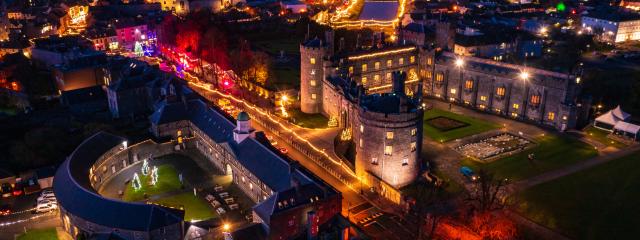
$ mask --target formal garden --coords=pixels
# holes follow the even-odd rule
[[[465,137],[500,128],[500,125],[469,116],[462,115],[439,109],[431,109],[424,112],[424,135],[436,141],[444,142]]]
[[[468,157],[462,160],[462,165],[471,167],[473,169],[479,169],[483,168],[493,173],[500,178],[504,178],[515,181],[538,175],[551,170],[574,164],[592,157],[595,157],[598,153],[596,149],[588,144],[571,137],[549,133],[535,137],[531,139],[536,145],[524,150],[488,163],[482,163]]]
[[[632,169],[637,168],[640,152],[636,152],[621,158],[616,159],[598,166],[569,175],[535,186],[520,193],[516,199],[516,205],[519,211],[530,219],[546,226],[564,233],[575,239],[636,239],[640,233],[640,219],[638,215],[640,207],[637,202],[640,197],[640,174]]]
[[[522,137],[507,133],[503,133],[501,134],[495,135],[457,146],[455,149],[463,155],[478,160],[485,160],[506,154],[508,154],[518,150],[523,150],[534,143]]]

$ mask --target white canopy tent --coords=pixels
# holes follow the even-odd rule
[[[633,140],[637,140],[637,136],[640,131],[640,126],[631,123],[623,122],[618,122],[614,127],[614,133],[617,134],[622,135],[626,137],[632,138]]]
[[[608,131],[614,131],[614,127],[620,122],[624,122],[628,120],[631,116],[631,115],[621,110],[620,106],[615,107],[617,108],[611,110],[606,113],[601,115],[595,119],[594,123],[594,127]]]

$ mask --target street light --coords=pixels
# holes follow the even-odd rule
[[[226,233],[227,232],[230,230],[230,224],[226,223],[223,225],[223,229]]]
[[[458,67],[462,67],[464,64],[464,60],[460,58],[457,58],[455,61],[455,65]]]

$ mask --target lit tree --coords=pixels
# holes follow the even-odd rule
[[[157,166],[154,166],[151,174],[152,179],[151,180],[151,184],[155,186],[158,180],[158,170]]]
[[[143,162],[143,165],[141,171],[144,176],[150,175],[149,174],[149,172],[150,168],[147,160],[146,158]]]
[[[134,52],[136,55],[136,56],[140,57],[144,55],[144,50],[143,52],[142,44],[140,42],[136,41],[135,44],[134,48]]]
[[[132,182],[132,186],[136,191],[140,189],[141,187],[140,179],[137,173],[134,173],[134,174]]]

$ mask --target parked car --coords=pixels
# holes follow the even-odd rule
[[[11,214],[12,210],[10,205],[6,204],[1,206],[0,207],[0,216],[6,216],[10,214]]]
[[[282,147],[278,149],[281,153],[286,154],[288,153],[288,149],[287,149],[283,147]]]
[[[42,195],[37,198],[37,202],[38,202],[46,200],[51,200],[56,201],[56,200],[55,196],[51,194],[52,195]]]
[[[24,187],[22,183],[16,183],[13,189],[13,193],[12,191],[13,196],[18,196],[23,194],[24,193],[23,188],[24,190]]]
[[[472,181],[476,181],[478,178],[478,176],[474,173],[472,169],[466,166],[464,166],[460,168],[460,173],[464,176],[471,180]]]
[[[53,211],[57,209],[57,204],[44,204],[42,205],[38,205],[35,210],[35,213],[44,213]]]
[[[2,197],[11,197],[13,195],[12,190],[11,184],[7,183],[3,183],[0,187],[0,192],[2,193]]]

